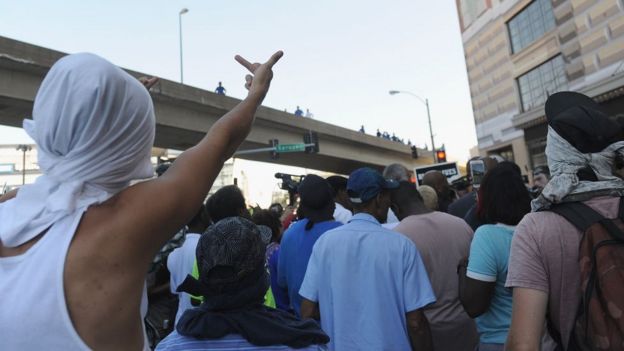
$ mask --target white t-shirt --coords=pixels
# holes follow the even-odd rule
[[[390,223],[386,223],[382,224],[382,227],[390,230],[394,230],[399,224],[401,222],[394,222]]]
[[[184,242],[182,246],[172,251],[168,257],[167,263],[167,267],[170,273],[170,289],[173,294],[178,294],[179,300],[178,309],[176,314],[175,323],[177,324],[181,316],[186,310],[195,307],[191,304],[190,295],[184,292],[180,293],[176,292],[177,287],[184,281],[186,277],[192,273],[193,266],[196,256],[196,248],[201,235],[196,233],[187,233]]]
[[[340,204],[336,202],[335,205],[335,210],[333,214],[334,219],[339,222],[343,224],[347,224],[351,218],[352,216],[352,212],[345,208]]]
[[[386,223],[390,224],[391,223],[396,223],[400,222],[399,220],[393,211],[389,207],[386,222]]]

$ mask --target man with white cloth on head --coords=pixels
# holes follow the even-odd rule
[[[251,63],[238,55],[235,59],[251,72],[246,78],[247,97],[212,126],[203,140],[182,154],[162,177],[128,187],[131,180],[151,177],[153,173],[150,159],[155,129],[154,109],[149,93],[137,80],[119,68],[94,54],[77,54],[64,57],[53,66],[42,83],[34,102],[33,119],[24,121],[24,128],[37,144],[39,165],[43,173],[34,184],[26,185],[0,200],[0,312],[0,350],[129,350],[150,349],[145,341],[140,310],[145,274],[154,256],[166,241],[196,213],[223,164],[248,135],[257,109],[268,91],[272,75],[272,67],[283,54],[277,51],[265,64]]]

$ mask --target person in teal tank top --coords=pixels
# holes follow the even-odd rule
[[[510,328],[512,307],[512,292],[505,285],[512,238],[516,226],[525,215],[530,212],[531,197],[523,181],[519,167],[511,162],[502,162],[486,174],[479,189],[477,203],[477,215],[482,222],[487,224],[481,226],[475,231],[467,263],[464,259],[458,266],[460,293],[460,300],[469,316],[476,319],[480,340],[479,350],[502,351]]]

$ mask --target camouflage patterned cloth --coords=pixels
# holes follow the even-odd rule
[[[551,174],[551,179],[538,198],[532,201],[532,211],[537,211],[549,208],[556,203],[584,201],[597,196],[624,196],[624,180],[614,175],[613,170],[614,159],[618,153],[624,156],[624,141],[613,143],[598,153],[582,153],[575,148],[551,127],[548,128],[546,153]],[[586,166],[590,166],[597,176],[598,181],[580,181],[577,172]]]
[[[228,217],[209,227],[205,234],[199,239],[197,250],[197,261],[199,272],[199,277],[198,281],[204,290],[212,290],[221,292],[223,288],[231,284],[236,284],[248,276],[260,270],[265,271],[265,257],[266,247],[270,240],[272,231],[268,228],[260,228],[251,221],[241,217]],[[229,267],[229,274],[208,274],[217,267]]]

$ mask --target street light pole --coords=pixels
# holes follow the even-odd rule
[[[22,179],[23,177],[22,185],[26,184],[25,183],[25,177],[26,173],[25,160],[26,152],[31,150],[31,146],[27,145],[18,145],[17,150],[22,151],[23,153],[22,172]]]
[[[436,148],[435,149],[434,135],[433,133],[429,106],[428,99],[423,99],[419,96],[415,94],[408,91],[404,91],[390,90],[389,93],[390,95],[394,95],[402,93],[410,95],[416,98],[424,104],[425,104],[427,111],[427,115],[430,134],[432,150],[432,154],[434,163],[438,162],[437,161]]]
[[[188,12],[188,8],[184,8],[180,10],[179,15],[179,38],[180,58],[180,81],[183,85],[183,54],[182,33],[182,15]]]

